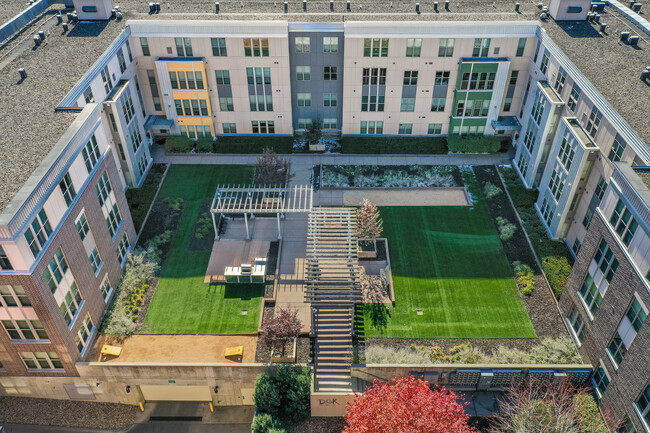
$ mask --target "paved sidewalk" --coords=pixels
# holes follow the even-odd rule
[[[514,150],[510,149],[507,153],[487,154],[422,155],[360,155],[338,154],[309,154],[311,153],[282,155],[292,162],[292,168],[297,173],[293,183],[304,183],[302,169],[310,168],[314,165],[321,164],[356,165],[413,165],[417,164],[426,165],[481,165],[510,164],[514,155]],[[155,162],[160,163],[185,164],[255,164],[259,155],[217,154],[166,154],[162,145],[153,145],[152,154]]]

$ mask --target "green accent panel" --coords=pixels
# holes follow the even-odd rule
[[[453,128],[455,126],[459,126],[460,128],[461,122],[461,118],[452,118],[450,121],[450,126],[449,131],[450,129],[450,135]]]
[[[473,72],[494,72],[496,73],[498,69],[498,63],[477,63],[475,64],[474,65]]]
[[[468,119],[466,118],[463,122],[463,126],[485,126],[487,121],[487,119],[486,118],[474,119]]]
[[[469,92],[468,99],[469,100],[491,100],[492,98],[492,93],[494,92],[488,91],[486,92],[484,91],[480,92]]]
[[[459,67],[459,71],[460,73],[467,72],[471,72],[472,67],[472,63],[460,63]]]

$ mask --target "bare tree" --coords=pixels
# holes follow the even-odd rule
[[[276,308],[274,316],[269,316],[265,315],[262,325],[259,340],[260,344],[276,353],[280,353],[284,356],[287,346],[295,340],[300,334],[302,328],[302,324],[297,315],[297,310],[293,310]]]
[[[284,185],[288,183],[293,176],[291,173],[291,165],[290,161],[284,159],[279,156],[271,149],[268,147],[258,159],[255,168],[254,183],[258,185]]]
[[[356,210],[357,224],[357,237],[360,239],[373,239],[373,243],[376,238],[380,237],[383,231],[383,220],[381,219],[379,211],[375,205],[367,199],[364,199],[360,208]]]

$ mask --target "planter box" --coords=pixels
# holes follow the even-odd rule
[[[309,144],[309,151],[315,152],[318,151],[325,151],[325,144],[319,143],[317,144]]]
[[[273,351],[271,351],[271,363],[294,363],[296,362],[297,354],[297,341],[298,340],[294,339],[293,344],[293,349],[291,353],[291,356],[278,356],[274,355]]]
[[[372,240],[364,239],[362,240],[358,240],[358,259],[372,259],[377,258],[377,249],[376,240],[372,239]],[[372,241],[369,244],[368,241]]]

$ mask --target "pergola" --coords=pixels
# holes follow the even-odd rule
[[[240,214],[244,216],[247,238],[250,239],[248,223],[248,214],[253,215],[257,213],[276,213],[278,228],[278,238],[281,238],[281,232],[280,219],[282,214],[288,213],[311,212],[313,203],[313,188],[308,185],[283,186],[269,185],[258,186],[252,185],[218,185],[211,207],[211,211],[216,238],[218,235],[217,214],[220,218],[225,214]]]

